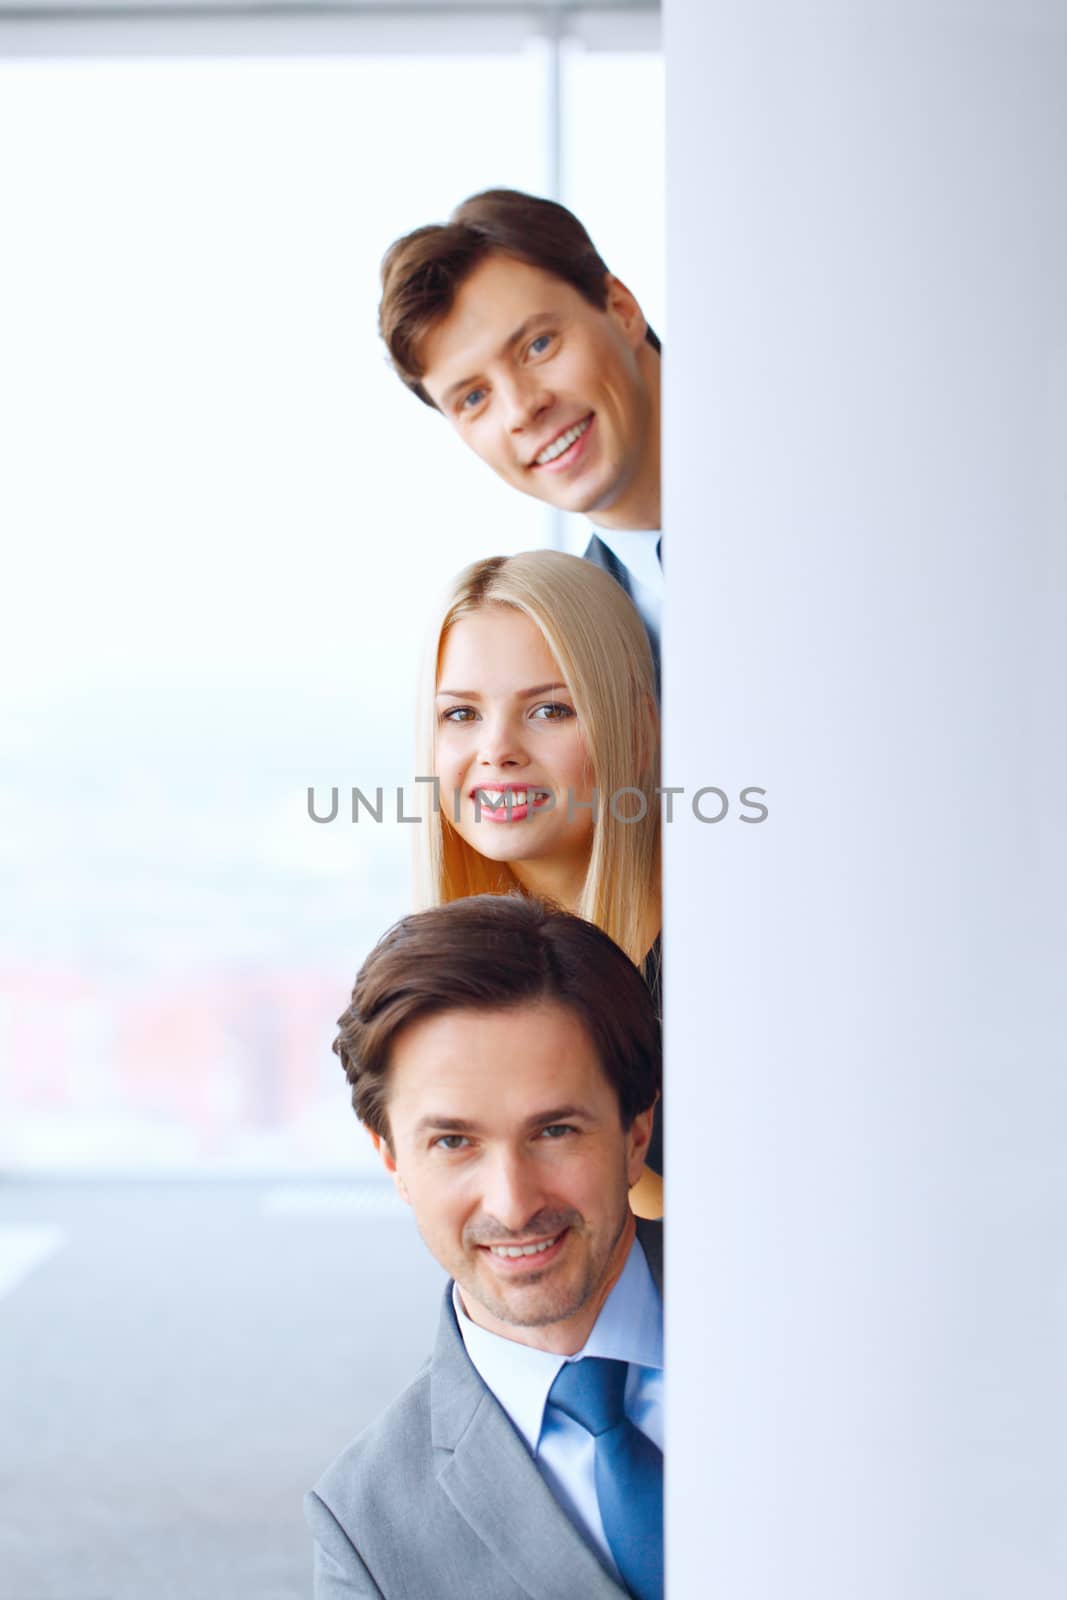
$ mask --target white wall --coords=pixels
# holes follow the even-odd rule
[[[770,816],[763,825],[677,823],[667,830],[668,945],[671,1600],[1050,1600],[1066,1593],[1065,1207],[1063,710],[1067,544],[1067,12],[1054,0],[874,0],[853,4],[667,0],[668,242],[666,778],[674,785],[766,786]]]

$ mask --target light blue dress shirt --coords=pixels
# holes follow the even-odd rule
[[[662,1303],[641,1245],[635,1237],[623,1271],[614,1285],[582,1350],[567,1358],[521,1344],[484,1329],[468,1318],[455,1284],[453,1298],[458,1324],[470,1359],[527,1444],[553,1494],[611,1572],[619,1577],[605,1536],[595,1488],[595,1440],[582,1426],[547,1403],[549,1390],[565,1361],[593,1355],[629,1363],[624,1399],[625,1412],[631,1421],[663,1450],[663,1352]]]
[[[660,530],[613,530],[593,526],[596,535],[611,551],[628,571],[631,583],[635,587],[634,600],[642,616],[650,619],[658,639],[662,633],[662,609],[664,589],[663,571],[658,551],[661,537]]]

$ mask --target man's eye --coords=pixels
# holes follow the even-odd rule
[[[474,410],[484,397],[485,391],[480,388],[475,388],[464,395],[460,403],[460,410]]]
[[[576,1133],[576,1129],[572,1125],[562,1124],[550,1125],[541,1130],[542,1136],[552,1140],[557,1140],[568,1134]]]
[[[434,1146],[449,1151],[459,1150],[469,1143],[467,1136],[456,1134],[448,1134],[437,1137],[433,1142]]]
[[[463,724],[475,719],[476,714],[472,707],[456,706],[443,711],[440,720],[457,724]]]
[[[532,340],[528,348],[531,355],[538,355],[545,352],[551,343],[553,338],[553,334],[545,333]]]
[[[563,703],[544,703],[534,708],[531,713],[531,717],[543,720],[565,720],[576,715],[574,711],[570,706]]]

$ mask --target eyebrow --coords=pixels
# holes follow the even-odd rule
[[[419,1118],[412,1133],[416,1136],[431,1131],[438,1133],[467,1134],[480,1132],[481,1124],[464,1119],[431,1113]],[[585,1106],[569,1104],[540,1111],[527,1119],[523,1125],[527,1130],[570,1120],[596,1121],[594,1114]]]
[[[413,1129],[415,1135],[432,1130],[438,1132],[457,1133],[464,1134],[477,1131],[477,1124],[462,1119],[429,1113],[420,1118]]]
[[[576,1104],[566,1104],[540,1112],[528,1120],[527,1126],[548,1125],[563,1121],[580,1120],[592,1122],[597,1120],[594,1114],[589,1108]]]
[[[525,319],[503,343],[498,354],[502,354],[511,349],[529,335],[537,324],[553,320],[553,312],[540,311]],[[457,381],[446,389],[442,398],[448,406],[459,393],[476,385],[479,380],[477,374]]]
[[[570,692],[566,684],[559,682],[553,682],[534,686],[516,691],[514,696],[521,699],[530,698],[546,693],[562,691],[568,693]],[[442,688],[437,691],[437,698],[446,697],[474,700],[482,699],[480,692],[472,690],[458,690]]]

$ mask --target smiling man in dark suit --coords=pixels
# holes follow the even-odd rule
[[[490,190],[463,201],[446,224],[422,227],[394,242],[383,260],[380,328],[394,367],[407,386],[427,404],[439,410],[468,445],[511,486],[562,510],[587,514],[597,530],[584,554],[622,583],[643,616],[657,662],[661,600],[660,344],[629,288],[609,271],[577,217],[552,201],[509,190]]]
[[[378,1137],[382,1157],[432,1253],[450,1275],[432,1360],[404,1393],[332,1466],[305,1502],[316,1544],[316,1600],[356,1595],[398,1600],[623,1600],[663,1600],[662,1225],[634,1221],[627,1194],[641,1172],[659,1086],[659,1029],[642,976],[600,929],[525,897],[479,896],[411,916],[387,933],[361,970],[337,1043],[359,1116]]]

